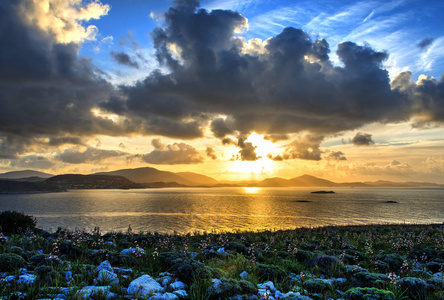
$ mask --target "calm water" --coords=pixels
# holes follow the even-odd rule
[[[99,225],[103,231],[125,231],[130,223],[135,232],[144,231],[166,233],[192,233],[198,231],[246,231],[292,229],[299,227],[356,224],[395,223],[444,223],[444,189],[335,189],[336,194],[310,194],[314,189],[288,188],[173,188],[167,189],[124,190],[76,190],[65,193],[14,195],[0,195],[0,210],[17,210],[36,217],[38,221],[38,226],[47,230],[54,229],[60,226],[72,229],[78,227],[90,230]],[[384,203],[386,201],[397,201],[397,204]]]

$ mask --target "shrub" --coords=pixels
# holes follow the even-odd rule
[[[308,279],[304,284],[305,289],[306,289],[310,292],[321,293],[324,291],[332,289],[331,283],[325,282],[321,279],[317,278],[314,279]]]
[[[2,231],[4,235],[8,236],[12,234],[16,234],[24,231],[28,229],[33,230],[36,228],[36,223],[37,223],[36,219],[31,216],[26,215],[22,213],[14,211],[3,211],[0,215],[0,224]]]
[[[0,254],[0,272],[10,272],[15,271],[25,266],[25,260],[20,256],[16,254],[10,253],[2,253],[4,254]]]
[[[280,281],[286,278],[286,274],[282,269],[275,265],[261,264],[259,264],[255,266],[254,271],[260,280],[267,281],[271,280],[272,281]]]
[[[356,288],[352,288],[346,291],[344,298],[350,300],[395,300],[395,296],[392,291],[383,290],[375,288],[362,288],[358,287]]]

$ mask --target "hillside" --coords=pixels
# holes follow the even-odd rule
[[[25,170],[21,171],[13,171],[0,174],[0,179],[13,179],[11,180],[19,179],[34,178],[34,181],[36,177],[37,177],[45,179],[48,178],[53,177],[54,175],[42,172],[31,170]],[[24,181],[26,180],[21,180]]]
[[[55,187],[63,189],[123,189],[144,188],[142,184],[135,183],[122,176],[100,175],[89,175],[69,174],[64,175],[60,175],[52,177],[44,181],[45,184]]]
[[[123,169],[109,172],[105,172],[95,173],[98,175],[115,175],[122,176],[134,182],[139,183],[153,183],[157,182],[172,183],[174,182],[180,185],[191,186],[205,186],[214,185],[218,183],[215,179],[207,176],[189,172],[184,172],[176,173],[165,171],[161,171],[157,169],[148,167],[142,167],[144,168],[128,169]]]

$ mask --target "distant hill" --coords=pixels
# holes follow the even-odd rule
[[[18,179],[33,178],[37,177],[45,179],[48,178],[53,177],[54,175],[42,172],[31,170],[24,170],[22,171],[13,171],[0,174],[0,179]]]
[[[369,187],[369,185],[360,182],[344,183],[337,183],[327,180],[319,178],[309,175],[301,175],[303,176],[296,177],[288,180],[277,177],[272,178],[268,178],[257,183],[256,186],[265,187]]]
[[[58,192],[65,191],[65,189],[52,186],[53,185],[48,185],[42,182],[24,182],[12,180],[8,179],[9,180],[0,180],[0,194],[12,194],[33,193],[54,192]]]
[[[102,175],[90,175],[68,174],[63,175],[58,175],[50,178],[44,181],[44,184],[55,187],[65,189],[125,189],[144,188],[144,186],[140,184],[133,182],[122,176]]]
[[[369,186],[380,187],[430,187],[435,188],[433,187],[440,188],[444,188],[444,184],[438,184],[426,182],[397,182],[378,180],[380,181],[370,182],[365,182],[365,184]]]
[[[191,186],[205,186],[216,185],[218,181],[210,177],[194,173],[188,172],[183,172],[175,173],[167,171],[161,171],[157,169],[149,167],[142,167],[144,168],[127,169],[123,169],[109,172],[105,172],[95,173],[98,175],[115,175],[122,176],[134,182],[139,183],[157,183],[161,182],[168,183],[172,183],[174,182],[180,185]]]

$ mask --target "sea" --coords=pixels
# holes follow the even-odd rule
[[[78,228],[82,230],[91,231],[98,226],[102,232],[126,232],[130,226],[135,233],[190,234],[252,231],[256,232],[294,229],[302,227],[315,227],[337,225],[388,224],[427,224],[444,222],[444,189],[422,188],[334,188],[334,194],[312,194],[317,188],[286,188],[223,187],[219,188],[178,188],[115,190],[72,190],[60,193],[18,194],[0,195],[0,211],[12,210],[31,215],[37,219],[37,227],[53,232],[60,227],[72,230]]]

